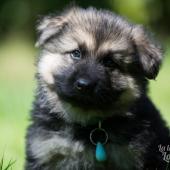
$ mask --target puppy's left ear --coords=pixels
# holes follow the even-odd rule
[[[37,31],[39,35],[38,39],[35,45],[37,46],[35,47],[39,47],[44,44],[46,40],[47,40],[54,35],[60,32],[62,29],[66,24],[66,22],[63,16],[47,16],[43,18],[39,21],[39,23],[37,27]]]
[[[138,26],[138,25],[134,27],[132,31],[132,38],[135,44],[137,52],[138,52],[139,60],[141,67],[142,70],[144,74],[147,78],[152,79],[156,78],[157,74],[158,74],[161,63],[163,56],[161,47],[153,40],[151,38],[142,26]]]

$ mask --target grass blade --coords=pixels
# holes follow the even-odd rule
[[[9,170],[10,167],[12,167],[12,165],[16,162],[11,160],[10,160],[8,164],[4,170]]]
[[[16,162],[11,160],[10,160],[6,166],[4,164],[4,155],[3,155],[1,160],[0,163],[0,170],[7,170],[12,169],[12,165]]]
[[[2,170],[4,161],[4,156],[3,154],[0,164],[0,170]]]

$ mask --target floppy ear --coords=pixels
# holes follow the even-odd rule
[[[50,38],[52,36],[60,32],[64,26],[66,22],[65,21],[63,17],[61,16],[50,17],[48,16],[49,17],[44,17],[40,22],[37,28],[37,29],[39,36],[39,37],[36,43],[36,47],[38,47],[44,44],[44,42]]]
[[[156,78],[157,74],[158,74],[162,59],[162,50],[160,46],[153,40],[151,38],[147,33],[142,26],[138,26],[138,25],[134,27],[132,31],[133,40],[135,44],[138,54],[139,60],[142,70],[144,74],[147,78],[152,79]]]

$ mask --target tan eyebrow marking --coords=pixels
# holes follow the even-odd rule
[[[77,29],[75,33],[74,31],[74,37],[76,37],[76,39],[78,42],[78,44],[85,44],[87,48],[87,49],[92,50],[94,50],[96,46],[95,38],[94,38],[92,34],[87,32],[88,31],[83,31],[82,29],[78,28]]]
[[[110,50],[115,51],[120,51],[127,50],[129,46],[129,45],[125,39],[122,39],[118,40],[114,40],[116,41],[111,40],[104,42],[100,45],[99,50],[100,51],[106,51]]]

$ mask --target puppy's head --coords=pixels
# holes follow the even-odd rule
[[[93,116],[104,116],[120,112],[123,110],[128,108],[135,99],[139,98],[142,93],[145,93],[145,89],[146,79],[154,79],[158,73],[162,55],[159,46],[152,41],[141,26],[131,24],[119,16],[107,11],[101,10],[97,10],[93,8],[83,9],[75,7],[63,12],[57,16],[50,16],[43,19],[38,27],[39,37],[37,44],[42,50],[40,59],[38,65],[38,72],[41,78],[41,82],[45,84],[48,89],[49,96],[49,100],[54,106],[58,98],[62,105],[66,115],[70,113],[92,117]]]

